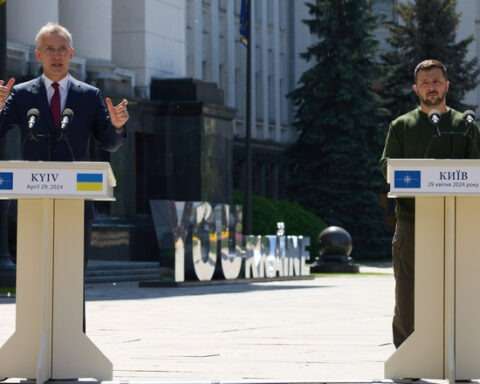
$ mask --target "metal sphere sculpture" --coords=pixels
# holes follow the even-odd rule
[[[336,226],[329,226],[318,235],[319,253],[319,258],[317,262],[313,264],[311,268],[312,272],[331,272],[354,273],[359,273],[359,265],[353,264],[353,260],[350,256],[353,248],[351,235],[343,228]]]
[[[320,257],[332,255],[338,255],[345,256],[349,257],[352,251],[352,239],[350,234],[344,229],[340,227],[336,226],[330,226],[321,232],[318,237],[319,247],[319,255]]]

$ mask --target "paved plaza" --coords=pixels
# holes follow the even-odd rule
[[[388,267],[377,273],[365,273],[350,276],[336,275],[307,280],[162,288],[139,288],[137,284],[129,283],[89,285],[87,291],[87,334],[111,360],[114,366],[114,381],[147,382],[232,382],[247,381],[310,382],[341,381],[358,382],[383,380],[383,362],[395,351],[391,341],[391,321],[393,306],[393,277]],[[0,345],[14,331],[15,305],[13,299],[0,298]]]

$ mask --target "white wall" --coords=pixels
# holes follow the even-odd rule
[[[480,5],[478,1],[468,0],[458,0],[457,5],[457,10],[461,15],[460,21],[457,33],[457,40],[459,41],[473,35],[476,39],[470,44],[467,56],[467,60],[470,60],[476,57],[479,57],[480,51],[480,32],[478,24],[480,16]],[[464,102],[469,104],[478,106],[480,102],[480,89],[478,86],[476,89],[466,94]],[[455,84],[451,85],[455,87]]]
[[[136,74],[136,83],[139,87],[139,96],[148,96],[151,77],[163,78],[168,77],[184,77],[186,73],[186,9],[185,0],[114,0],[112,9],[113,13],[112,34],[112,59],[113,63],[124,68],[134,70]]]
[[[149,70],[150,76],[155,77],[186,77],[186,5],[185,0],[146,0],[146,5],[145,9],[146,13],[146,65]]]
[[[137,84],[146,85],[146,70],[145,65],[146,61],[144,24],[145,26],[145,0],[115,0],[112,4],[112,12],[113,16],[112,23],[112,60],[116,65],[136,71],[136,80]]]
[[[64,25],[69,29],[73,36],[74,45],[77,55],[91,59],[97,59],[110,61],[112,58],[112,0],[59,0],[59,15],[60,23]]]
[[[7,2],[7,36],[8,40],[17,43],[30,45],[34,46],[34,39],[39,29],[48,22],[58,22],[59,18],[59,9],[58,0],[14,0]]]
[[[292,46],[294,79],[295,85],[297,84],[301,76],[311,65],[307,63],[304,59],[300,58],[300,54],[305,52],[309,46],[314,42],[307,26],[301,21],[312,17],[308,14],[308,9],[304,1],[293,1],[293,11],[292,18],[293,26],[292,30],[293,34],[293,48]]]

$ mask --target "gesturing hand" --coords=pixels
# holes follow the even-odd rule
[[[110,117],[111,122],[114,127],[118,129],[122,128],[125,125],[129,118],[128,110],[127,109],[128,101],[124,98],[118,105],[114,106],[111,99],[108,97],[106,97],[105,100]]]
[[[7,99],[10,94],[14,84],[15,84],[15,78],[10,78],[7,83],[8,84],[4,85],[4,81],[0,79],[0,109],[3,109]]]

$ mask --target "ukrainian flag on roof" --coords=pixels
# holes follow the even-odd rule
[[[77,173],[77,191],[103,191],[103,173]]]

